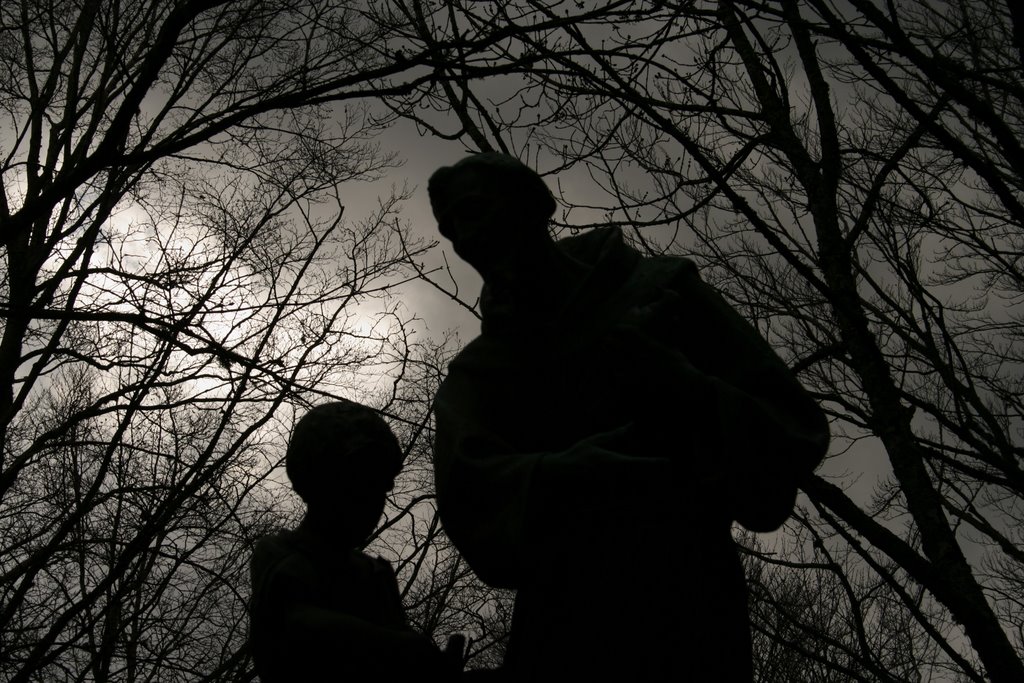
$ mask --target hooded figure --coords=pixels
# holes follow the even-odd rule
[[[546,227],[556,205],[540,177],[513,157],[482,153],[435,172],[428,185],[440,232],[483,277],[482,334],[455,357],[436,398],[435,466],[439,511],[449,536],[484,582],[518,590],[505,666],[516,680],[752,681],[751,650],[743,570],[730,533],[734,520],[754,531],[774,531],[791,515],[799,479],[817,467],[828,447],[828,425],[823,413],[757,331],[701,280],[693,263],[679,257],[643,257],[625,243],[619,229],[600,229],[555,242]]]

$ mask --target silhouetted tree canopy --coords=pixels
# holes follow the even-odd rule
[[[559,200],[555,232],[617,223],[645,253],[682,253],[759,328],[831,415],[833,455],[803,486],[802,510],[779,535],[736,534],[747,551],[758,680],[1023,680],[1024,471],[1021,318],[1024,205],[1024,16],[1012,0],[613,1],[151,2],[0,3],[0,321],[0,669],[5,680],[245,680],[254,676],[245,651],[247,564],[252,541],[296,512],[279,485],[281,445],[294,408],[339,395],[381,407],[399,434],[408,461],[374,546],[397,566],[413,624],[434,637],[469,631],[471,664],[498,661],[509,602],[474,579],[437,527],[429,471],[430,401],[455,344],[415,336],[414,312],[398,305],[396,284],[414,276],[456,291],[426,265],[433,245],[407,228],[399,190],[362,215],[345,215],[346,200],[417,151],[391,149],[380,133],[397,119],[468,150],[507,150],[544,173]]]
[[[0,297],[0,677],[6,680],[236,681],[254,677],[246,643],[249,558],[254,539],[295,519],[296,502],[284,493],[281,463],[294,409],[337,396],[367,400],[389,417],[401,436],[407,464],[375,542],[399,570],[411,616],[422,632],[441,638],[488,618],[492,593],[474,583],[453,598],[446,595],[471,579],[439,533],[423,471],[429,399],[445,357],[444,342],[413,339],[412,312],[389,294],[405,274],[404,259],[427,248],[397,219],[406,191],[398,190],[361,215],[344,215],[345,197],[394,168],[397,158],[376,141],[388,120],[372,115],[365,96],[406,90],[424,74],[414,53],[399,63],[381,45],[384,28],[354,2],[259,2],[5,2],[0,9],[0,232],[3,241]],[[476,638],[467,655],[478,658],[493,643]]]
[[[561,186],[562,212],[556,230],[619,223],[650,253],[685,253],[697,259],[704,274],[756,322],[833,416],[834,458],[805,485],[805,510],[782,537],[750,544],[755,621],[763,680],[914,679],[919,675],[1002,681],[1021,679],[1021,560],[1022,433],[1021,366],[1022,91],[1021,12],[1010,2],[748,2],[446,2],[417,23],[422,46],[456,37],[471,45],[490,35],[507,36],[486,50],[461,54],[444,68],[449,80],[425,85],[393,106],[426,128],[481,150],[499,149],[529,160]]]

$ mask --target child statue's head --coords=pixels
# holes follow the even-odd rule
[[[299,420],[294,429],[286,454],[286,470],[294,489],[308,506],[308,517],[319,531],[341,536],[339,541],[357,544],[365,540],[373,531],[382,514],[387,495],[402,465],[403,453],[393,432],[377,412],[363,405],[349,401],[338,401],[314,407]]]

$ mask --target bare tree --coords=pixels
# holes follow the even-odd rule
[[[254,539],[298,514],[279,467],[294,411],[334,395],[374,401],[400,425],[411,420],[406,442],[419,453],[426,403],[415,410],[403,371],[414,356],[412,314],[389,296],[407,275],[402,258],[425,250],[397,219],[406,192],[398,190],[352,219],[345,215],[345,194],[393,168],[396,162],[374,139],[388,121],[371,115],[365,97],[404,90],[431,76],[425,53],[395,57],[386,37],[358,2],[30,2],[0,5],[0,181],[3,272],[0,291],[0,676],[5,680],[245,680],[254,676],[245,648],[249,553]],[[389,403],[380,388],[394,385],[407,406]],[[413,500],[390,516],[404,525],[413,515]],[[422,550],[413,544],[399,549],[402,561]]]
[[[475,582],[436,525],[428,477],[429,401],[449,351],[415,342],[409,313],[385,295],[417,271],[424,248],[399,221],[401,191],[354,220],[342,215],[346,188],[378,177],[396,162],[374,142],[383,121],[360,103],[376,95],[431,134],[517,154],[577,190],[564,192],[560,230],[616,223],[647,253],[684,253],[762,329],[831,413],[836,447],[828,473],[866,474],[849,454],[877,448],[889,463],[869,497],[824,474],[805,481],[804,509],[773,547],[747,540],[760,673],[764,680],[908,680],[930,675],[972,680],[1020,680],[1023,619],[1020,334],[1022,17],[1011,2],[759,2],[413,2],[183,2],[7,3],[0,6],[0,180],[4,276],[0,285],[0,669],[8,680],[234,680],[253,676],[244,649],[247,552],[252,539],[296,513],[277,470],[292,410],[333,394],[369,400],[390,416],[408,450],[409,467],[373,547],[399,566],[414,623],[441,640],[453,630],[473,633],[470,657],[487,664],[501,650],[509,602]]]
[[[843,607],[852,620],[836,628],[819,614],[793,622],[829,647],[801,655],[839,676],[915,680],[919,670],[973,680],[1009,681],[1024,678],[1020,576],[1022,570],[1020,312],[1022,90],[1021,14],[1007,2],[832,3],[818,0],[581,3],[540,0],[506,3],[448,1],[416,21],[421,46],[457,39],[473,46],[499,35],[492,49],[460,53],[444,65],[444,78],[394,101],[393,108],[439,135],[464,140],[469,148],[509,150],[578,189],[563,194],[562,229],[617,223],[646,253],[685,253],[698,261],[704,275],[755,321],[832,415],[836,452],[826,471],[864,474],[846,453],[869,447],[884,453],[886,465],[873,497],[852,495],[831,477],[817,475],[804,483],[809,512],[790,524],[787,563],[758,568],[772,577],[755,593],[779,608],[753,610],[757,632],[783,647],[798,648],[802,640],[772,621],[784,605],[814,594]]]

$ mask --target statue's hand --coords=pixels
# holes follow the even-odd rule
[[[680,314],[682,307],[682,299],[678,293],[670,289],[662,290],[656,299],[635,306],[628,311],[622,322],[627,327],[633,328],[651,340],[656,340],[661,343],[671,345],[679,339],[684,329],[684,322]]]
[[[594,434],[578,442],[575,446],[580,449],[595,448],[620,453],[633,451],[635,438],[634,425],[631,421],[614,429]]]

